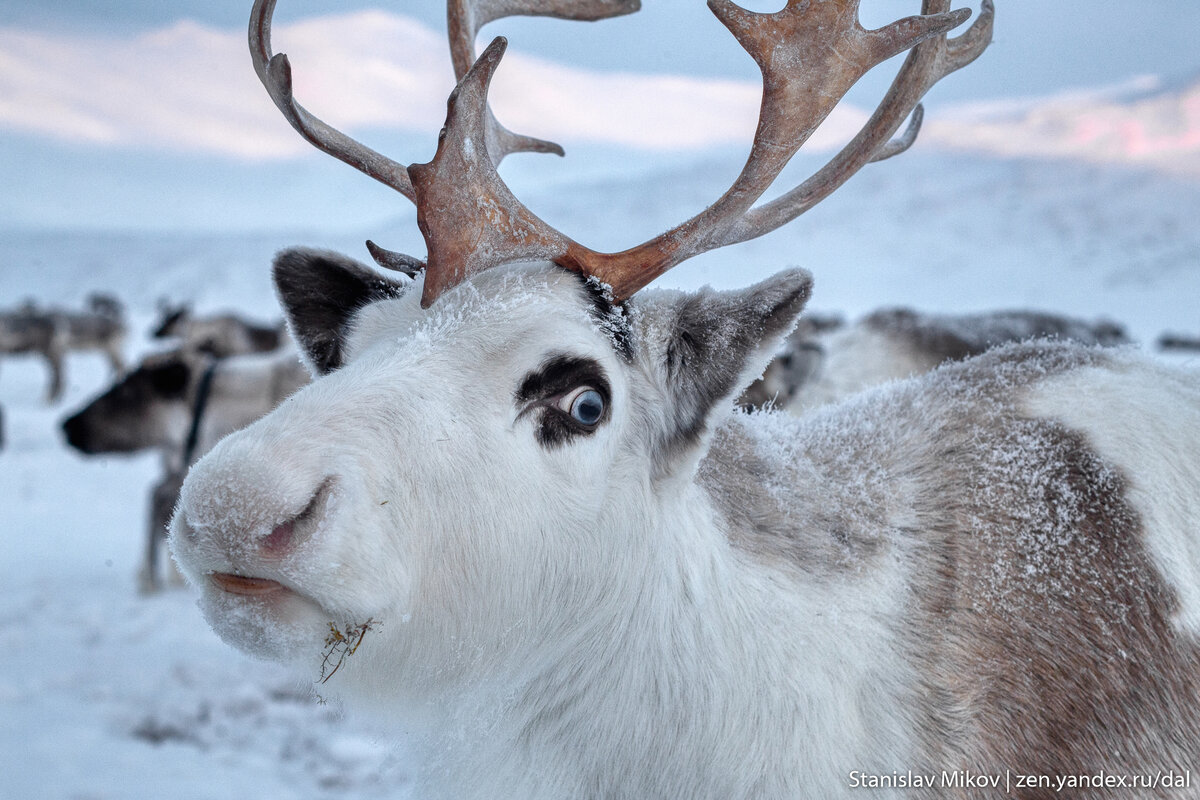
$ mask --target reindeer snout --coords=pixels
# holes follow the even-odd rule
[[[75,449],[86,454],[92,454],[96,451],[91,442],[90,429],[82,415],[77,414],[63,421],[62,427],[67,443]]]
[[[231,443],[229,447],[220,446],[193,467],[183,487],[171,537],[177,557],[189,567],[195,578],[214,573],[233,573],[245,575],[271,575],[308,550],[307,545],[323,530],[326,518],[330,513],[337,482],[332,477],[311,471],[298,464],[282,465],[273,449]]]

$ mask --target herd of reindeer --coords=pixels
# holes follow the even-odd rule
[[[81,311],[38,307],[30,301],[0,314],[0,355],[40,355],[49,370],[47,402],[59,402],[63,391],[65,356],[72,352],[101,352],[112,366],[113,384],[61,423],[67,445],[88,456],[158,451],[163,475],[149,491],[144,560],[137,575],[140,590],[149,594],[179,578],[161,549],[187,468],[227,435],[263,416],[311,378],[283,324],[264,325],[232,313],[194,315],[186,305],[159,304],[159,318],[148,335],[169,344],[128,369],[123,356],[128,333],[121,302],[107,294],[92,294]],[[1089,321],[1053,313],[1013,310],[960,314],[921,313],[907,308],[883,308],[848,324],[842,314],[807,313],[763,374],[738,401],[747,411],[769,407],[800,415],[873,386],[927,372],[944,363],[965,359],[1006,343],[1052,337],[1106,348],[1133,344],[1122,325],[1103,319]],[[1200,350],[1200,339],[1174,333],[1161,335],[1156,345],[1162,350]],[[3,415],[0,409],[0,448],[4,443]]]

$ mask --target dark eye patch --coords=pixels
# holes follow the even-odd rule
[[[523,414],[534,409],[539,413],[537,435],[539,443],[548,448],[560,445],[574,437],[589,435],[610,417],[611,389],[601,365],[593,359],[561,354],[550,356],[537,370],[531,372],[523,379],[514,397]],[[579,386],[589,386],[602,396],[604,404],[602,416],[595,425],[584,425],[555,405],[556,400]]]

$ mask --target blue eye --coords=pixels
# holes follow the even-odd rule
[[[574,392],[565,399],[569,405],[566,409],[573,419],[586,426],[592,426],[599,422],[604,413],[604,398],[597,390],[587,387],[583,387]]]

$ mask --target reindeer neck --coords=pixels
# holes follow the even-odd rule
[[[440,732],[431,738],[432,770],[441,780],[454,771],[453,797],[495,796],[472,792],[473,776],[481,787],[514,786],[513,797],[611,796],[613,790],[600,782],[615,762],[632,766],[622,785],[633,797],[718,797],[795,796],[797,788],[786,783],[798,762],[815,785],[837,787],[867,754],[863,742],[874,739],[872,753],[889,752],[900,765],[905,735],[885,704],[864,708],[860,699],[873,691],[890,692],[902,672],[879,658],[889,639],[881,627],[870,640],[855,636],[876,610],[857,587],[803,587],[794,572],[766,573],[727,538],[719,511],[702,487],[692,482],[648,519],[645,535],[662,546],[646,549],[637,587],[625,586],[612,593],[622,599],[591,620],[580,620],[570,639],[553,646],[517,681],[510,673],[467,697],[457,711],[439,718]],[[729,761],[729,741],[761,743],[750,764]],[[483,766],[475,777],[460,769],[467,760]],[[681,765],[678,772],[664,773],[661,765]],[[790,753],[787,764],[779,763],[780,752]],[[659,765],[639,773],[638,764]],[[521,783],[537,775],[537,784]]]

